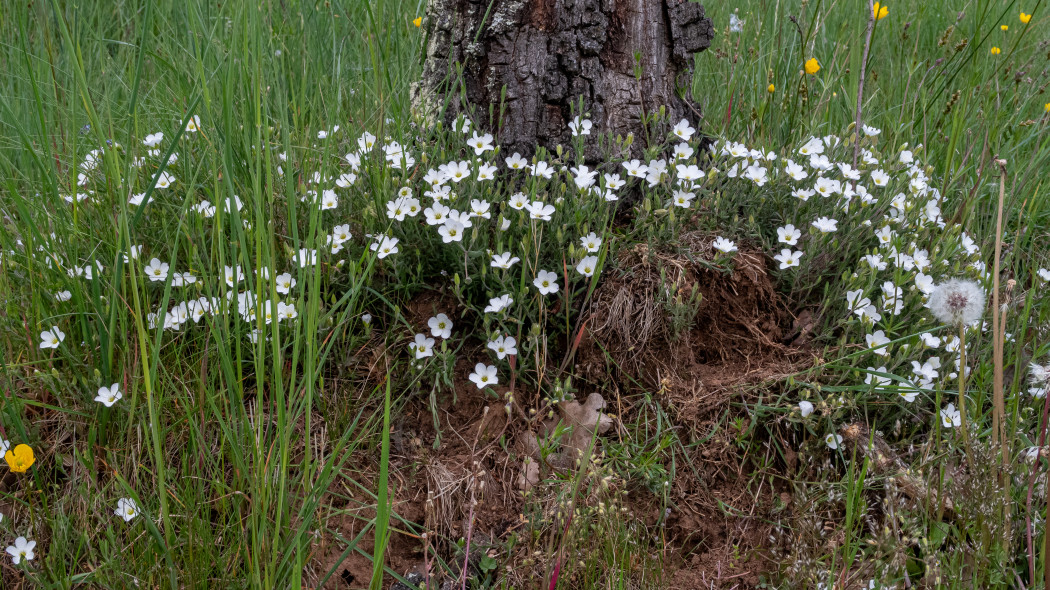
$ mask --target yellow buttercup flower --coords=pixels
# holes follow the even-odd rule
[[[1021,12],[1020,15],[1020,21],[1024,24],[1028,24],[1031,19],[1032,15]]]
[[[5,459],[7,462],[11,471],[18,473],[25,473],[30,466],[32,466],[35,461],[34,453],[31,447],[25,444],[19,444],[12,450],[8,450],[5,455]]]
[[[999,55],[1001,52],[1000,48],[998,47],[993,46],[991,49],[991,54],[994,55]]]
[[[769,84],[767,88],[767,91],[770,93],[774,93],[775,91],[775,87],[773,84]]]
[[[1004,24],[1000,27],[1002,31],[1007,31],[1009,26]]]
[[[815,75],[821,68],[819,61],[815,58],[812,58],[805,62],[805,72],[810,75]]]
[[[882,6],[879,2],[875,2],[873,6],[873,15],[876,20],[880,20],[884,18],[888,15],[888,6]]]
[[[417,28],[422,26],[421,25],[422,21],[422,17],[418,17],[412,21],[413,23]]]
[[[1047,102],[1044,108],[1045,110],[1045,112],[1050,113],[1050,102]]]

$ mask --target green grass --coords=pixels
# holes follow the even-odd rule
[[[811,368],[757,388],[725,409],[714,428],[747,467],[757,506],[765,485],[795,497],[794,508],[766,516],[783,542],[764,580],[801,587],[835,579],[925,582],[943,588],[1034,586],[1023,531],[1026,514],[1035,522],[1032,563],[1038,581],[1046,568],[1044,474],[1029,510],[1029,473],[1046,465],[1021,458],[1038,441],[1042,403],[1027,394],[1028,362],[1046,362],[1049,303],[1035,270],[1050,266],[1046,239],[1050,215],[1044,173],[1050,160],[1047,19],[1042,1],[898,2],[875,28],[863,101],[863,122],[883,131],[863,145],[888,163],[907,145],[925,163],[949,227],[899,232],[898,245],[928,248],[939,276],[978,275],[961,249],[960,231],[974,238],[991,269],[999,180],[994,158],[1007,160],[1002,269],[1010,287],[1005,342],[1005,423],[1010,449],[1005,489],[996,488],[998,451],[990,445],[994,358],[990,333],[972,332],[972,373],[967,382],[972,446],[936,426],[937,411],[958,396],[950,379],[905,406],[864,382],[867,374],[909,378],[920,331],[948,338],[909,289],[906,312],[879,325],[894,342],[888,358],[874,357],[862,344],[872,328],[848,313],[845,292],[861,288],[875,303],[884,277],[857,269],[856,261],[877,246],[865,222],[907,183],[895,177],[881,202],[840,215],[830,199],[799,203],[782,177],[764,187],[727,181],[721,162],[698,192],[706,213],[698,222],[669,207],[670,190],[646,189],[631,221],[619,225],[608,206],[573,189],[571,180],[454,184],[461,204],[476,198],[504,204],[517,189],[560,206],[548,224],[494,205],[490,225],[503,216],[515,223],[506,233],[477,222],[464,242],[446,245],[428,225],[390,222],[386,202],[405,185],[422,201],[426,169],[475,156],[453,129],[425,129],[412,110],[409,89],[421,70],[425,31],[410,22],[425,13],[422,0],[240,3],[161,0],[71,2],[12,3],[0,15],[0,214],[1,439],[32,445],[38,462],[25,474],[2,473],[0,545],[22,535],[38,541],[36,560],[0,568],[4,587],[300,588],[339,583],[341,569],[316,570],[321,546],[344,556],[385,552],[363,540],[425,531],[387,505],[406,476],[391,464],[391,430],[432,411],[436,424],[476,361],[496,364],[501,386],[486,392],[491,411],[544,415],[562,395],[587,394],[593,385],[563,369],[603,273],[619,271],[617,253],[642,244],[667,251],[690,223],[772,254],[778,251],[776,228],[793,220],[803,230],[806,255],[799,269],[772,273],[792,310],[820,310]],[[666,587],[675,557],[663,526],[623,517],[628,489],[671,511],[678,505],[667,489],[680,478],[704,479],[694,453],[707,442],[672,420],[666,397],[631,378],[630,413],[593,461],[543,475],[543,485],[519,505],[528,524],[507,538],[480,540],[494,560],[470,587],[536,586],[560,562],[562,588]],[[789,156],[809,135],[844,137],[834,157],[849,162],[867,10],[835,1],[737,0],[707,6],[719,33],[710,50],[698,56],[692,92],[705,113],[701,132]],[[913,502],[869,461],[826,449],[824,436],[855,420],[880,431],[909,467],[956,502],[949,518],[929,502]],[[173,332],[151,314],[197,297],[226,302],[225,268],[244,268],[243,289],[296,305],[294,321],[237,320],[236,298],[225,305],[234,320],[210,314]],[[396,170],[371,151],[335,210],[323,211],[302,199],[307,189],[321,190],[350,169],[343,157],[365,131],[409,145],[419,171]],[[424,363],[403,352],[421,326],[408,307],[414,297],[439,290],[456,328]],[[430,530],[440,566],[458,577],[469,533]],[[353,237],[339,255],[320,252],[321,264],[297,265],[301,249],[324,251],[333,226],[346,222]],[[592,231],[604,239],[592,279],[572,274],[583,252],[577,239]],[[199,279],[186,287],[147,280],[145,266],[154,257]],[[497,334],[514,335],[521,351],[514,366],[485,352],[483,343]],[[666,295],[676,334],[692,325],[696,300]],[[389,232],[401,239],[399,254],[379,259],[366,235]],[[538,296],[531,279],[542,268],[558,274],[558,294]],[[99,387],[119,383],[124,398],[110,409],[92,401]],[[487,252],[511,251],[523,260],[509,271],[489,267]],[[107,144],[85,187],[77,188],[80,165],[91,151]],[[127,523],[111,514],[119,498],[133,498],[143,514]],[[809,230],[807,219],[837,215],[841,230],[825,236]],[[37,334],[55,325],[67,335],[58,349],[40,349]],[[488,299],[506,293],[516,300],[506,314],[485,314]],[[403,576],[378,560],[365,587]],[[572,167],[583,148],[578,144],[547,160]],[[815,56],[823,67],[814,77],[801,74],[803,62]],[[823,537],[813,519],[835,523],[833,544]],[[165,136],[151,156],[141,139],[158,131]],[[282,294],[275,276],[286,271],[298,285]],[[735,262],[722,256],[704,263],[728,274]],[[804,458],[796,473],[784,470],[788,451]],[[569,523],[544,520],[561,508],[574,511]],[[205,199],[218,208],[212,219],[193,211]],[[804,420],[796,408],[801,398],[819,409]],[[733,11],[745,22],[741,33],[728,31]],[[164,171],[177,178],[169,189],[155,186]],[[351,539],[337,522],[357,522]],[[63,197],[91,190],[84,202]],[[222,208],[237,195],[244,208]],[[200,131],[183,131],[198,116]],[[127,204],[139,192],[147,205]]]

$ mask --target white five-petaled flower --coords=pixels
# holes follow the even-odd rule
[[[837,231],[837,220],[826,217],[821,217],[811,223],[813,227],[822,233],[831,233]]]
[[[468,139],[468,145],[474,149],[476,155],[480,155],[486,151],[493,150],[492,141],[493,143],[493,136],[487,133],[481,136],[478,136],[476,130],[469,141]]]
[[[866,335],[865,339],[868,346],[871,349],[877,354],[884,356],[889,356],[889,352],[887,344],[892,341],[884,334],[886,333],[882,330],[878,330],[873,333]]]
[[[781,269],[785,269],[799,266],[801,257],[802,257],[803,253],[802,251],[793,251],[790,249],[782,249],[780,253],[773,258],[780,263],[779,268]]]
[[[483,389],[484,387],[498,384],[497,371],[496,367],[491,365],[487,365],[483,363],[477,363],[475,367],[474,372],[470,373],[469,378],[479,389]]]
[[[166,172],[162,172],[158,177],[156,183],[156,188],[166,188],[172,185],[176,180],[174,176]]]
[[[94,401],[101,403],[106,407],[112,407],[116,402],[122,398],[122,394],[119,387],[119,383],[114,383],[108,387],[99,387],[97,395],[94,399]]]
[[[126,522],[129,522],[137,516],[139,512],[138,508],[134,500],[130,498],[119,498],[114,514],[121,518]]]
[[[834,450],[838,449],[840,444],[843,440],[841,435],[832,433],[825,436],[825,440],[826,444],[830,449]]]
[[[682,119],[679,123],[676,124],[672,130],[672,133],[684,141],[689,141],[696,130],[691,127],[689,123],[686,119]]]
[[[494,351],[499,359],[504,359],[507,355],[514,356],[518,354],[516,347],[516,339],[511,336],[506,336],[500,335],[495,340],[491,341],[487,344],[487,347]]]
[[[414,354],[416,359],[420,359],[432,356],[435,340],[426,336],[426,335],[418,332],[415,336],[414,342],[410,345],[410,349]]]
[[[446,314],[440,312],[437,316],[431,317],[427,322],[433,336],[445,339],[450,337],[453,324]]]
[[[377,252],[378,259],[382,259],[392,254],[395,254],[399,252],[398,246],[399,238],[387,236],[383,236],[378,240],[370,245],[370,250]]]
[[[571,131],[573,136],[588,135],[591,133],[592,125],[592,121],[588,119],[582,119],[577,115],[569,125]]]
[[[777,228],[778,241],[787,245],[792,246],[796,245],[802,233],[792,224],[788,224],[785,226]]]
[[[719,236],[713,241],[712,245],[715,249],[727,254],[738,250],[738,248],[734,242],[723,237]]]
[[[576,267],[577,271],[587,277],[591,277],[595,272],[598,260],[597,256],[591,255],[583,258]]]
[[[557,275],[553,272],[540,269],[533,283],[542,295],[546,295],[556,293],[559,288],[557,281]]]
[[[581,245],[589,252],[597,252],[601,246],[603,240],[592,231],[588,235],[580,238]]]
[[[24,559],[28,561],[35,558],[34,550],[36,545],[36,541],[28,541],[24,536],[18,536],[13,545],[7,547],[6,551],[12,558],[13,564],[18,565]]]
[[[162,282],[166,280],[168,274],[169,266],[167,263],[162,262],[157,258],[152,258],[148,265],[143,269],[150,281],[158,282]]]
[[[509,252],[503,252],[505,253],[492,255],[491,266],[497,268],[508,269],[516,263],[520,261],[520,258],[511,256],[513,255]]]
[[[505,161],[509,169],[518,170],[528,167],[528,161],[517,152],[505,159]]]
[[[52,326],[49,330],[42,331],[40,334],[41,341],[40,346],[41,349],[57,349],[66,336],[65,333],[56,326]]]
[[[804,400],[799,402],[799,406],[800,414],[803,418],[807,417],[813,413],[814,407],[812,403],[808,401]]]
[[[961,425],[961,419],[960,412],[958,411],[953,403],[949,403],[948,406],[940,411],[940,415],[942,427],[947,428],[953,428]]]
[[[505,294],[498,297],[491,298],[488,304],[484,310],[485,313],[498,313],[513,304],[513,299],[509,294]]]
[[[159,132],[154,134],[147,134],[142,143],[147,147],[155,147],[159,145],[163,140],[164,136],[163,132]]]

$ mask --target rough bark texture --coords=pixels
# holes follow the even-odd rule
[[[644,137],[639,115],[666,106],[671,123],[685,118],[696,124],[700,114],[690,100],[681,98],[680,86],[690,88],[693,54],[709,47],[714,31],[700,4],[683,0],[429,0],[426,13],[427,55],[423,76],[416,89],[415,106],[428,117],[443,112],[447,120],[465,109],[476,123],[494,132],[504,149],[530,155],[538,144],[549,148],[569,142],[568,124],[579,111],[579,100],[595,125],[592,134],[610,132],[624,136],[633,132],[638,147]],[[501,117],[500,100],[504,87],[506,93]]]

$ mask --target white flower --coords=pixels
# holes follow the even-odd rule
[[[386,236],[382,236],[381,239],[370,245],[370,250],[378,253],[378,258],[383,259],[389,255],[399,253],[398,245],[399,239],[395,237]]]
[[[154,134],[148,134],[142,142],[146,147],[155,147],[159,145],[163,140],[164,136],[163,132],[159,132]]]
[[[870,366],[865,369],[865,384],[872,385],[879,387],[890,385],[893,381],[889,378],[874,373],[888,373],[888,370],[886,366],[874,367]]]
[[[244,278],[244,274],[240,267],[240,266],[233,267],[225,266],[224,271],[224,276],[226,284],[230,287],[233,287],[240,283]]]
[[[540,270],[535,278],[533,283],[542,295],[546,295],[556,293],[559,288],[557,281],[557,275],[553,272],[544,270]]]
[[[808,177],[808,174],[803,167],[792,160],[788,159],[785,165],[784,172],[795,181],[800,181]]]
[[[689,141],[695,131],[695,129],[691,127],[689,123],[686,119],[682,119],[679,123],[674,126],[672,133],[684,141]]]
[[[796,245],[801,235],[800,230],[796,229],[792,223],[777,229],[778,241],[787,245],[792,246]]]
[[[71,292],[67,290],[55,293],[55,300],[62,302],[69,301],[72,296]]]
[[[298,317],[297,309],[294,304],[290,304],[283,302],[278,302],[277,309],[277,316],[278,320],[292,320]]]
[[[497,313],[503,310],[513,304],[513,300],[509,294],[505,294],[498,297],[491,298],[488,305],[484,310],[484,313]]]
[[[40,333],[40,337],[41,341],[40,346],[41,349],[57,349],[66,336],[57,326],[53,326],[53,327]]]
[[[961,425],[961,419],[959,411],[955,407],[953,403],[949,403],[948,406],[940,411],[941,424],[945,428],[953,428]]]
[[[416,360],[428,357],[433,356],[433,348],[435,340],[426,336],[424,333],[416,333],[414,342],[410,346],[410,350],[414,353]]]
[[[320,205],[320,210],[330,210],[335,209],[338,205],[338,197],[333,189],[324,189],[322,193]]]
[[[800,413],[803,418],[807,417],[813,413],[814,407],[812,403],[804,400],[799,402],[799,407]]]
[[[638,160],[635,159],[628,162],[624,162],[622,163],[629,177],[634,177],[645,178],[647,171],[647,167]]]
[[[23,535],[16,538],[14,545],[6,547],[6,552],[11,556],[14,564],[18,565],[22,559],[31,560],[35,557],[34,550],[37,541],[28,541]]]
[[[545,204],[540,201],[533,201],[529,207],[530,219],[538,219],[544,221],[551,221],[551,215],[555,212],[555,208],[553,205]]]
[[[970,324],[980,319],[983,314],[985,303],[985,295],[983,289],[974,281],[954,279],[945,282],[935,287],[929,298],[929,308],[936,318],[946,324],[961,325]]]
[[[553,175],[556,170],[545,161],[541,161],[531,167],[533,177],[534,176],[539,176],[549,180]]]
[[[453,324],[446,314],[440,312],[437,316],[431,317],[427,322],[433,336],[445,339],[450,337]]]
[[[873,182],[876,186],[883,187],[887,185],[891,177],[885,172],[881,170],[873,170],[871,173],[871,177]]]
[[[686,143],[680,143],[675,146],[674,151],[674,155],[676,160],[680,159],[684,160],[690,158],[694,153],[694,149]]]
[[[198,278],[190,272],[177,272],[172,274],[172,287],[180,287],[196,283]]]
[[[156,183],[156,188],[167,188],[176,181],[175,177],[166,172],[162,172],[158,177]]]
[[[185,130],[191,133],[195,133],[199,130],[200,126],[200,119],[198,115],[193,115],[187,122]]]
[[[926,347],[931,348],[938,348],[941,344],[941,339],[928,332],[924,332],[919,335],[920,340]]]
[[[813,226],[818,231],[825,234],[837,231],[839,222],[829,217],[821,217],[813,222]]]
[[[114,383],[109,387],[100,387],[94,401],[101,403],[106,407],[112,407],[116,402],[122,398],[118,383]]]
[[[122,518],[125,522],[129,522],[137,516],[139,512],[138,507],[132,498],[119,498],[114,514]]]
[[[304,268],[308,266],[313,266],[317,264],[317,250],[305,248],[301,248],[295,258],[301,268]]]
[[[595,271],[598,259],[597,256],[590,255],[583,258],[576,267],[576,270],[586,277],[591,277]]]
[[[674,206],[682,208],[690,208],[695,195],[694,193],[687,192],[680,190],[676,190],[673,194],[672,203]]]
[[[585,236],[580,238],[581,245],[589,252],[597,252],[600,248],[602,243],[602,239],[592,232]]]
[[[439,235],[441,235],[443,243],[462,242],[464,231],[464,227],[462,223],[455,219],[449,218],[443,225],[438,228]]]
[[[780,262],[779,269],[785,269],[799,266],[801,258],[804,252],[800,251],[793,251],[790,249],[782,249],[780,253],[773,258],[779,262]]]
[[[509,355],[514,356],[518,354],[516,347],[516,339],[511,336],[504,336],[500,335],[495,340],[491,341],[487,344],[487,347],[494,351],[499,359],[503,359]]]
[[[570,121],[569,127],[573,136],[588,135],[591,133],[592,123],[590,119],[582,119],[577,115],[571,123]]]
[[[520,258],[511,256],[513,254],[509,252],[505,252],[501,254],[494,254],[492,257],[491,266],[497,268],[508,269],[516,263],[520,261]]]
[[[424,210],[427,225],[443,225],[447,219],[450,208],[438,202],[436,202]]]
[[[1050,281],[1050,269],[1040,268],[1037,272],[1037,276],[1044,281]]]
[[[866,343],[870,349],[876,349],[872,351],[883,356],[889,356],[889,351],[886,345],[891,341],[885,334],[884,330],[878,330],[873,333],[865,336]]]
[[[470,140],[466,143],[474,149],[476,155],[480,155],[486,151],[489,151],[494,149],[492,145],[493,140],[493,136],[487,133],[481,136],[478,136],[475,130]]]
[[[743,175],[744,178],[752,181],[758,186],[762,186],[768,182],[767,168],[756,165],[748,166]]]
[[[876,136],[880,134],[881,130],[877,128],[871,127],[867,125],[862,125],[862,130],[865,136]]]
[[[516,151],[513,155],[505,159],[507,165],[509,169],[519,170],[527,167],[529,162]]]
[[[167,263],[162,262],[157,258],[152,258],[148,265],[144,269],[144,271],[149,280],[155,282],[162,282],[166,280],[168,274],[169,266]]]
[[[497,371],[496,367],[482,363],[477,363],[475,367],[474,372],[470,373],[469,378],[480,390],[487,386],[498,384]]]
[[[697,165],[680,165],[676,165],[676,175],[679,180],[689,183],[699,179],[704,178],[705,174]]]
[[[830,449],[834,450],[838,449],[840,444],[843,440],[841,435],[832,433],[833,434],[828,434],[825,438],[825,442]]]
[[[129,197],[128,201],[129,205],[136,206],[141,206],[145,199],[147,193],[136,193]]]
[[[9,440],[5,440],[0,437],[0,456],[4,455],[11,448],[11,444]],[[2,521],[2,517],[0,517],[0,521]]]
[[[451,162],[444,164],[439,168],[449,180],[458,183],[471,175],[469,162],[465,161],[461,161],[459,162]]]
[[[713,241],[712,245],[715,249],[727,254],[738,250],[738,249],[735,243],[723,237],[719,236]]]

